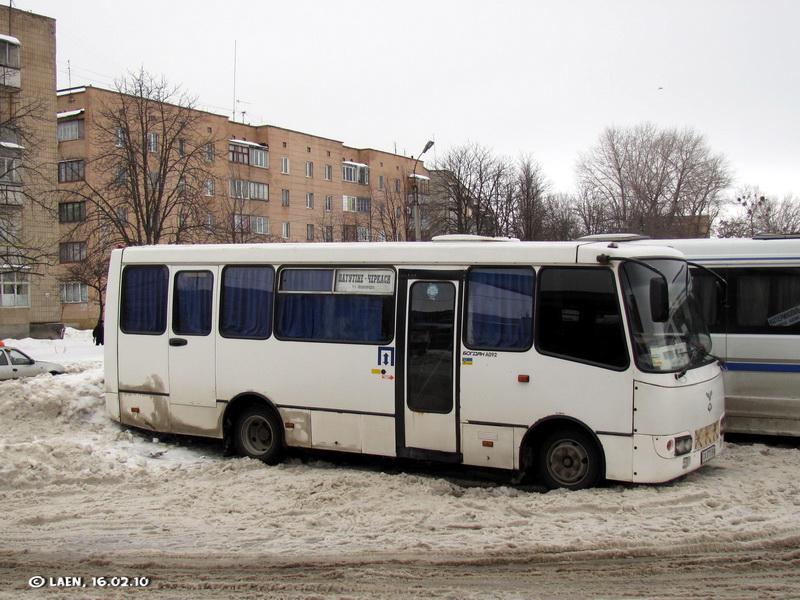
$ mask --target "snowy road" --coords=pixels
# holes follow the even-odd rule
[[[800,452],[796,447],[745,443],[728,445],[724,454],[699,471],[673,483],[657,486],[612,485],[596,490],[542,493],[490,482],[470,481],[415,469],[379,468],[358,461],[345,464],[295,458],[273,468],[252,460],[223,458],[217,443],[161,440],[126,430],[104,418],[101,363],[81,337],[30,350],[37,357],[65,362],[69,375],[0,383],[0,540],[0,598],[415,598],[800,598]],[[92,577],[149,577],[148,589],[92,587]],[[66,584],[68,577],[80,577],[87,588],[50,587],[49,582]],[[47,577],[45,587],[34,591],[28,583],[35,576]]]

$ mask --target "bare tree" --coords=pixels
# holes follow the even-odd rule
[[[510,185],[509,181],[514,171],[513,162],[507,158],[495,156],[489,148],[476,144],[468,143],[447,151],[436,165],[437,183],[433,192],[439,204],[438,208],[440,233],[472,233],[480,235],[496,235],[509,227],[509,214],[508,209]]]
[[[39,230],[51,230],[51,223],[55,214],[53,196],[51,192],[53,165],[46,160],[43,150],[45,144],[41,136],[41,130],[52,131],[52,121],[48,121],[46,114],[52,110],[52,103],[36,97],[21,99],[17,93],[2,93],[0,105],[0,262],[3,272],[19,271],[29,275],[42,275],[45,269],[56,262],[54,239],[43,239],[31,225],[36,222],[43,222]]]
[[[721,221],[717,230],[717,237],[752,237],[756,235],[771,234],[795,234],[800,233],[800,202],[791,195],[787,195],[784,199],[780,200],[763,196],[757,186],[746,186],[740,190],[735,200],[731,202],[731,215]]]
[[[611,230],[640,233],[656,237],[674,236],[691,237],[699,235],[707,224],[718,216],[723,203],[723,194],[731,183],[731,175],[724,156],[711,152],[705,137],[690,129],[658,129],[653,124],[646,123],[630,128],[609,127],[601,135],[597,145],[581,155],[576,168],[580,197],[595,205],[599,202],[606,206]]]
[[[523,240],[534,240],[545,239],[544,228],[546,213],[546,199],[550,186],[543,173],[541,165],[533,159],[532,155],[521,155],[517,163],[517,169],[515,175],[515,195],[514,199],[515,217],[515,236]]]
[[[201,113],[194,110],[195,100],[179,88],[142,70],[116,82],[116,93],[98,111],[99,136],[92,148],[96,153],[86,164],[87,176],[82,184],[73,186],[67,193],[72,200],[86,202],[86,218],[75,226],[84,231],[84,239],[98,238],[86,233],[100,233],[103,240],[128,245],[190,242],[205,233],[210,207],[206,191],[207,182],[213,175],[210,167],[216,154],[215,138],[200,128]]]

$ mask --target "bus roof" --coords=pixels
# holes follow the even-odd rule
[[[691,239],[654,239],[631,242],[633,244],[661,244],[679,250],[690,260],[707,264],[762,264],[766,262],[797,262],[800,258],[800,237],[774,237],[770,236],[754,238],[713,238]]]
[[[647,246],[602,242],[571,241],[567,242],[524,242],[506,239],[504,243],[490,243],[499,239],[469,239],[459,236],[427,242],[388,242],[284,243],[140,246],[114,250],[123,264],[142,263],[158,264],[167,263],[197,264],[220,263],[319,264],[371,264],[382,265],[405,264],[429,267],[452,265],[491,264],[507,265],[526,264],[598,264],[600,255],[619,257],[665,257],[682,258],[680,252],[655,244]]]

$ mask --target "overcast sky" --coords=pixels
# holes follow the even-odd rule
[[[665,128],[690,126],[706,137],[712,149],[727,156],[739,185],[758,185],[763,193],[781,197],[789,192],[800,197],[800,0],[373,0],[341,2],[325,0],[13,0],[14,7],[57,18],[58,87],[89,85],[112,87],[115,79],[143,67],[196,95],[200,108],[230,116],[236,105],[237,119],[254,124],[270,124],[339,140],[346,144],[417,156],[429,138],[437,143],[425,157],[428,163],[450,147],[473,141],[509,157],[531,152],[558,191],[574,191],[573,171],[579,153],[593,147],[605,126],[627,126],[649,121]]]

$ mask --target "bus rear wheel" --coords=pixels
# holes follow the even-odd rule
[[[596,486],[599,482],[601,477],[601,456],[596,444],[589,436],[579,430],[567,429],[557,431],[547,437],[542,446],[538,456],[538,472],[545,486],[551,489],[563,488],[573,490],[584,489]]]
[[[258,459],[268,464],[274,465],[280,462],[283,456],[283,441],[280,421],[276,417],[274,413],[265,407],[259,406],[253,406],[246,409],[241,413],[236,421],[233,432],[234,447],[239,455]]]

